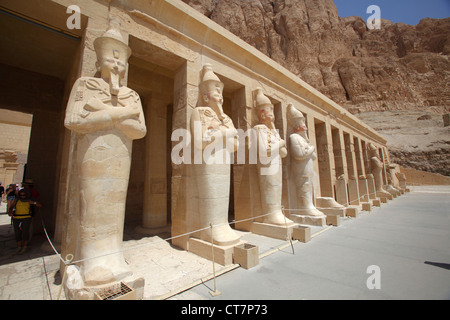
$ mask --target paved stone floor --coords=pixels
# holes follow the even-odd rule
[[[287,248],[263,259],[259,265],[249,270],[237,269],[218,278],[216,282],[221,295],[212,297],[210,292],[214,282],[208,281],[171,298],[182,300],[264,300],[450,300],[450,186],[446,187],[413,187],[411,191],[370,212],[365,212],[355,219],[344,219],[340,226],[329,229],[307,243],[295,243],[294,254]],[[402,309],[402,316],[407,310]]]
[[[326,244],[333,235],[346,249],[347,254],[365,251],[364,245],[374,246],[380,243],[376,235],[378,230],[380,237],[384,237],[396,228],[401,231],[414,228],[407,225],[411,222],[418,225],[423,222],[416,214],[405,220],[402,204],[419,199],[431,199],[423,205],[432,205],[433,201],[447,201],[446,209],[436,215],[441,215],[442,221],[440,228],[427,228],[425,234],[420,233],[420,241],[445,237],[450,244],[449,203],[450,187],[411,187],[412,191],[370,212],[361,212],[360,217],[368,216],[375,217],[390,209],[400,214],[391,226],[382,223],[385,219],[378,219],[370,231],[363,225],[358,229],[357,223],[359,219],[343,218],[339,227],[312,227],[314,237],[308,244],[294,243],[293,248],[289,242],[251,234],[247,232],[240,232],[243,239],[259,247],[259,254],[266,256],[261,258],[258,266],[249,270],[242,269],[235,265],[224,267],[216,264],[215,268],[219,289],[224,293],[217,299],[249,299],[268,298],[262,293],[248,292],[249,296],[239,286],[250,288],[249,284],[244,283],[243,279],[252,279],[253,283],[259,281],[256,275],[275,267],[273,261],[281,261],[281,256],[292,261],[292,249],[295,250],[295,256],[314,245],[317,251],[322,246],[325,251],[331,249]],[[131,228],[125,231],[124,255],[135,274],[145,278],[144,299],[213,299],[208,293],[212,286],[212,263],[191,253],[172,247],[165,239],[169,237],[168,233],[157,236],[136,238]],[[10,219],[6,214],[6,204],[0,205],[0,300],[57,300],[61,286],[61,275],[59,271],[60,260],[51,247],[44,236],[38,235],[33,236],[31,249],[23,255],[14,255],[15,245]],[[309,298],[313,299],[330,298],[339,299],[339,295],[321,295],[320,288],[326,291],[326,281],[316,286],[315,295],[309,296],[294,295],[290,296],[278,295],[272,298],[289,299]],[[355,249],[353,244],[342,240],[356,235],[349,233],[349,228],[366,234],[366,238]],[[320,262],[313,262],[311,253],[310,262],[321,264],[311,268],[328,272],[324,265],[333,266],[335,254],[322,257]],[[414,248],[402,247],[408,244],[400,238],[401,246],[385,243],[385,251],[406,250],[411,255],[417,254]],[[444,295],[433,295],[437,299],[450,292],[450,284],[448,280],[441,283],[440,293],[444,290]],[[431,263],[450,264],[450,255],[448,247],[435,249],[448,252],[447,260],[441,258]],[[290,281],[288,274],[282,279],[278,279],[273,275],[267,274],[274,286],[276,281]],[[349,274],[345,270],[345,265],[331,270],[342,273],[340,277],[344,279]],[[265,287],[265,292],[276,291],[283,287],[283,283],[279,283],[273,288]],[[345,299],[358,298],[351,289],[348,295],[341,296]],[[314,286],[314,278],[309,274],[304,278]],[[388,299],[397,297],[388,295],[377,295],[376,298]],[[450,272],[444,268],[436,268],[441,270],[430,268],[432,272]],[[401,236],[408,237],[415,236],[401,232]],[[437,241],[434,245],[442,247],[442,242]],[[360,295],[359,298],[371,298],[371,296]],[[60,296],[61,300],[65,299],[63,291]],[[287,272],[280,267],[280,273]],[[241,294],[236,294],[233,290],[238,290]],[[432,200],[427,194],[435,196]],[[356,258],[349,255],[350,260]],[[289,272],[297,272],[291,268]],[[333,288],[338,291],[343,288]],[[388,263],[389,259],[381,262]],[[420,194],[422,198],[414,196]],[[334,249],[339,249],[335,244]]]
[[[144,299],[164,299],[194,285],[208,280],[213,274],[212,262],[189,252],[171,246],[169,242],[164,240],[170,237],[169,233],[163,233],[157,236],[139,238],[134,232],[134,226],[125,229],[124,238],[124,256],[135,274],[145,278]],[[16,247],[13,230],[9,217],[6,213],[6,204],[2,203],[0,207],[0,300],[18,300],[22,299],[39,300],[65,300],[64,290],[60,292],[62,276],[59,269],[60,265],[60,259],[48,242],[45,235],[34,235],[32,239],[30,249],[22,255],[15,255]],[[282,247],[290,243],[285,241],[263,237],[244,232],[238,231],[244,240],[258,243],[260,253],[270,253],[278,247]],[[224,267],[216,263],[215,268],[216,276],[237,267],[236,265]],[[326,228],[318,227],[313,227],[314,233]],[[55,248],[59,251],[59,246],[54,244]]]

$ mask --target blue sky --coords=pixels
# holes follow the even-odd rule
[[[381,10],[381,18],[393,21],[395,23],[400,22],[412,25],[419,24],[420,20],[427,17],[440,19],[450,17],[450,0],[333,0],[336,6],[340,17],[355,16],[361,16],[365,21],[372,15],[366,13],[367,9],[370,5],[378,5]]]

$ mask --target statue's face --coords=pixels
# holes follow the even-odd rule
[[[213,82],[213,83],[208,86],[208,91],[205,95],[204,99],[208,104],[210,106],[217,106],[221,107],[223,104],[222,86],[218,83]]]
[[[273,105],[269,104],[268,104],[261,107],[259,107],[258,116],[259,120],[264,123],[269,123],[274,122],[275,118],[273,109]]]
[[[119,80],[125,77],[126,66],[125,64],[121,59],[113,57],[105,57],[100,61],[99,66],[99,68],[101,72],[102,78],[106,79],[110,79],[113,76],[118,76]]]
[[[107,54],[101,57],[97,64],[97,69],[101,72],[101,76],[105,81],[109,83],[110,87],[110,91],[112,95],[118,95],[120,88],[120,81],[124,78],[126,69],[126,61],[120,57],[120,52],[115,50],[111,55]]]
[[[294,121],[294,128],[293,126],[294,132],[306,132],[307,130],[307,128],[305,122],[305,118],[295,118]]]

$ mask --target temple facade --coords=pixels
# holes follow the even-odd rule
[[[72,205],[73,191],[73,157],[76,144],[74,134],[63,125],[73,84],[82,77],[101,77],[97,68],[94,41],[107,31],[112,21],[116,21],[126,44],[131,50],[126,73],[121,83],[138,94],[145,117],[146,134],[144,138],[134,140],[125,210],[124,223],[149,234],[165,229],[170,229],[173,245],[188,250],[195,219],[194,189],[191,168],[194,164],[187,162],[188,143],[180,161],[173,161],[173,150],[183,140],[172,134],[178,130],[191,131],[191,116],[198,105],[204,65],[209,65],[222,84],[223,111],[231,120],[236,130],[247,132],[258,124],[256,93],[259,89],[271,103],[274,117],[273,124],[281,140],[289,141],[287,109],[290,104],[303,115],[310,145],[314,146],[316,155],[312,165],[315,173],[312,178],[313,200],[319,211],[324,199],[332,200],[340,207],[358,207],[376,198],[371,157],[378,155],[383,185],[398,185],[384,138],[362,121],[253,47],[179,0],[97,0],[93,1],[57,0],[27,1],[3,0],[0,7],[2,50],[0,54],[1,85],[0,106],[5,109],[33,114],[26,178],[32,178],[40,193],[43,206],[40,211],[55,243],[60,244],[63,255],[76,252],[77,235],[72,228],[76,220],[76,206]],[[235,221],[233,228],[250,231],[254,228],[252,218],[262,215],[261,193],[255,164],[250,161],[249,148],[244,148],[243,161],[238,161],[236,153],[230,166],[228,204],[228,221]],[[286,215],[297,208],[296,186],[290,180],[292,161],[287,143],[287,156],[281,159],[282,180],[281,204]]]

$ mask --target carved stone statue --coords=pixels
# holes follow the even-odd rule
[[[401,192],[399,188],[395,186],[395,184],[394,179],[395,175],[393,171],[394,167],[392,165],[388,167],[387,173],[388,183],[385,188],[387,189],[385,190],[394,196],[392,197],[396,197],[401,195]]]
[[[286,226],[286,224],[290,225],[294,223],[290,219],[286,218],[282,211],[282,162],[281,158],[287,157],[287,151],[285,142],[280,136],[275,127],[274,107],[269,98],[264,95],[261,88],[257,88],[256,93],[256,113],[258,117],[259,124],[253,127],[257,137],[257,144],[258,160],[256,165],[258,174],[260,188],[261,200],[262,214],[264,214],[263,223]]]
[[[382,172],[383,164],[378,155],[377,148],[371,143],[369,143],[367,147],[369,153],[370,161],[370,166],[372,174],[374,178],[376,191],[376,196],[379,197],[385,197],[390,198],[390,193],[386,191],[383,187]]]
[[[399,186],[404,192],[407,188],[406,181],[406,175],[403,173],[398,173],[400,172],[396,173],[397,178],[399,182]]]
[[[230,185],[230,171],[231,167],[229,159],[230,155],[237,150],[238,146],[237,132],[230,117],[223,112],[223,98],[222,94],[224,85],[214,73],[210,64],[205,64],[202,71],[199,89],[199,99],[198,106],[192,111],[190,124],[194,147],[194,157],[193,172],[198,192],[198,214],[195,220],[194,229],[208,228],[200,232],[198,236],[201,240],[211,241],[211,230],[207,227],[213,224],[213,240],[216,245],[223,246],[237,244],[241,239],[228,223],[228,216]]]
[[[297,199],[297,208],[299,211],[293,213],[295,214],[320,217],[324,217],[324,213],[320,211],[314,206],[313,199],[313,181],[314,173],[313,162],[316,158],[315,147],[310,144],[307,134],[307,128],[305,124],[305,119],[302,113],[295,108],[292,104],[289,104],[287,108],[287,116],[289,132],[292,132],[289,137],[289,144],[291,159],[291,169],[295,183]]]
[[[72,252],[75,256],[75,260],[87,260],[80,263],[80,275],[85,285],[90,286],[118,281],[132,274],[120,251],[122,247],[125,207],[130,170],[132,147],[132,140],[143,138],[147,132],[140,98],[136,92],[120,84],[120,80],[124,78],[128,59],[132,50],[125,44],[117,24],[112,22],[110,27],[103,35],[94,41],[94,46],[98,60],[96,65],[102,77],[81,77],[74,84],[66,109],[65,126],[74,133],[73,168],[77,176],[71,183],[77,184],[76,193],[70,195],[79,210],[78,217],[78,233],[77,252]]]

